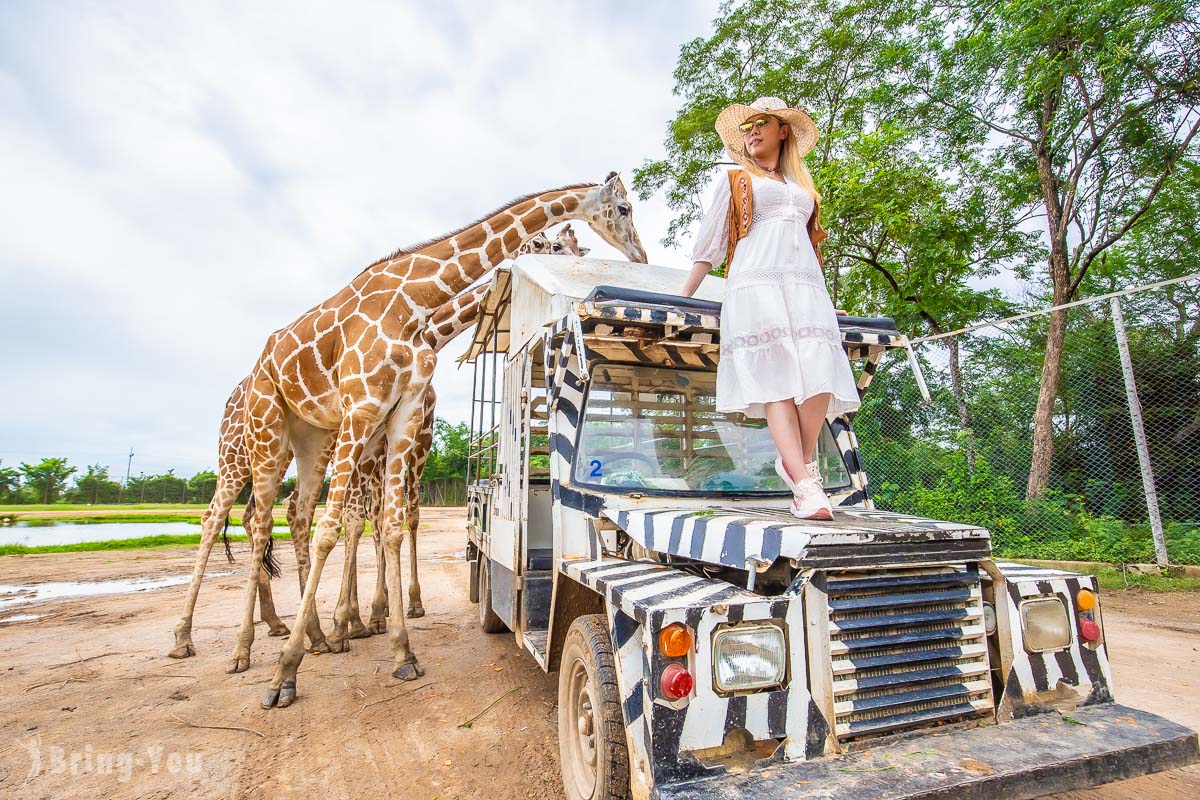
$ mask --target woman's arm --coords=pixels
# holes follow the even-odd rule
[[[682,291],[682,295],[688,297],[692,296],[703,280],[705,276],[711,271],[713,267],[711,263],[706,261],[698,261],[693,264],[693,267],[685,283]]]
[[[692,255],[693,267],[684,285],[682,292],[683,296],[692,296],[703,280],[704,276],[712,270],[714,263],[720,263],[724,257],[728,241],[728,221],[730,198],[729,179],[727,173],[720,173],[715,183],[712,199],[700,225]]]

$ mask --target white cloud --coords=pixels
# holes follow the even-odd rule
[[[600,179],[612,168],[627,176],[644,158],[656,156],[675,105],[672,73],[680,44],[707,31],[717,4],[436,4],[359,3],[333,11],[324,4],[122,4],[119,8],[59,6],[29,2],[0,7],[0,201],[0,346],[5,354],[0,405],[0,458],[5,463],[63,454],[79,465],[99,461],[122,475],[128,446],[135,449],[134,471],[195,471],[215,464],[215,431],[228,391],[250,369],[268,333],[332,293],[370,261],[397,247],[456,228],[514,196],[566,183]],[[462,341],[447,348],[435,379],[443,417],[461,420],[468,417],[469,370],[453,369]],[[658,246],[671,213],[656,200],[635,205],[635,217],[652,262],[682,264],[687,256]],[[579,238],[599,255],[614,251],[585,228]]]

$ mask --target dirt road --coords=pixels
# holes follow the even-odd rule
[[[281,646],[259,622],[250,671],[229,676],[224,670],[237,628],[247,558],[244,546],[235,549],[237,565],[215,552],[199,602],[193,635],[199,656],[178,662],[165,657],[186,589],[180,586],[149,592],[76,599],[5,609],[0,617],[42,614],[38,619],[0,624],[0,796],[7,798],[320,798],[560,798],[554,681],[518,650],[510,635],[483,635],[476,620],[476,607],[467,603],[461,509],[427,509],[422,520],[421,579],[427,616],[410,622],[411,639],[427,675],[413,684],[389,678],[389,650],[384,636],[356,641],[349,654],[308,656],[300,669],[300,700],[289,709],[263,712],[258,699]],[[1119,700],[1200,728],[1200,594],[1136,595],[1109,592],[1104,600]],[[0,557],[0,584],[187,575],[194,548]],[[1161,800],[1200,796],[1200,766],[1091,791],[1059,796],[1059,800]],[[278,548],[286,575],[275,583],[276,606],[290,625],[298,600],[293,554],[287,545]],[[327,630],[336,598],[336,579],[330,579],[319,592],[321,618]],[[362,546],[363,586],[373,586],[374,557],[369,546]],[[330,558],[328,576],[341,575],[341,549]]]

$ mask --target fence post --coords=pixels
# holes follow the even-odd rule
[[[1137,393],[1133,368],[1128,347],[1128,342],[1119,297],[1114,297],[1110,300],[1114,327],[1121,363],[1133,433],[1138,456],[1149,520],[1153,537],[1157,564],[1161,567],[1167,567],[1168,559],[1151,462],[1144,430],[1141,405]]]

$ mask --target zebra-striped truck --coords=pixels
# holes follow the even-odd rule
[[[696,299],[673,296],[684,274],[664,267],[561,256],[525,256],[495,274],[466,360],[475,364],[467,557],[482,628],[491,633],[510,631],[546,672],[558,671],[561,764],[567,797],[1028,798],[1181,766],[1198,760],[1197,734],[1151,714],[1115,704],[1100,601],[1093,577],[994,561],[985,528],[875,510],[850,418],[829,422],[818,447],[824,485],[836,509],[831,522],[800,521],[789,515],[789,494],[773,472],[774,448],[761,422],[714,410],[722,280],[707,278]],[[842,341],[865,392],[881,360],[891,349],[906,353],[916,369],[908,341],[889,319],[841,318]]]

